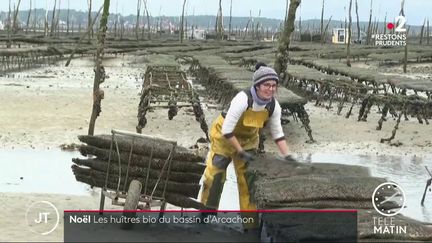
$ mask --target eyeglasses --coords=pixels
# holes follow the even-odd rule
[[[279,86],[277,84],[265,83],[264,82],[261,86],[267,89],[275,89]]]

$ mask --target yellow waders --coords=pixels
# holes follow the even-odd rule
[[[223,135],[221,130],[224,119],[221,114],[213,124],[210,133],[210,138],[211,146],[206,161],[206,169],[204,173],[204,180],[203,191],[201,197],[201,203],[218,210],[219,203],[226,177],[226,169],[232,159],[236,173],[239,192],[240,210],[256,210],[256,204],[250,199],[251,180],[252,178],[250,174],[246,172],[247,167],[245,162],[237,157],[237,152]],[[252,150],[257,148],[259,138],[258,135],[259,128],[263,127],[264,122],[268,119],[269,115],[267,110],[259,111],[253,111],[249,107],[240,118],[233,132],[235,136],[244,150]],[[255,212],[249,213],[244,212],[241,217],[254,217],[254,223],[243,226],[247,229],[257,228],[259,224],[258,220],[258,216]]]

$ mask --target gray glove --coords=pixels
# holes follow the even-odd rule
[[[284,155],[284,160],[288,163],[293,166],[298,166],[302,163],[300,163],[296,160],[290,155],[286,155],[285,157]]]
[[[255,160],[255,156],[251,153],[245,151],[242,151],[238,152],[238,154],[239,158],[243,160],[247,163],[249,163],[251,161]]]

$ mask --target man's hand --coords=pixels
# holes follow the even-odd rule
[[[255,160],[255,156],[252,154],[243,150],[239,152],[238,153],[239,158],[243,160],[247,163],[249,163],[251,161]]]
[[[296,160],[290,155],[285,155],[284,158],[285,161],[289,163],[289,164],[293,166],[298,166],[302,164],[300,163]]]

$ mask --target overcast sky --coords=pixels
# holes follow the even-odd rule
[[[261,16],[271,18],[283,19],[285,15],[286,0],[232,0],[233,8],[233,16],[249,16],[249,12],[252,11],[252,15],[256,17],[261,9]],[[432,0],[406,0],[405,7],[405,13],[408,24],[421,25],[427,16],[432,22]],[[177,16],[181,15],[183,0],[147,0],[150,13],[153,16],[163,15],[168,16]],[[377,16],[382,22],[387,11],[387,20],[395,18],[399,13],[401,0],[373,0],[373,17]],[[188,15],[216,15],[218,8],[218,0],[187,0],[187,7],[186,11]],[[324,18],[328,19],[331,15],[333,20],[344,20],[348,8],[349,0],[325,0],[325,14]],[[322,0],[302,0],[301,8],[298,9],[298,13],[301,13],[302,19],[307,19],[320,18]],[[110,12],[115,13],[117,8],[118,12],[125,15],[136,14],[136,10],[137,0],[111,0]],[[70,8],[86,11],[87,7],[87,0],[57,0],[61,3],[61,8],[67,8],[68,1],[70,1]],[[358,0],[360,21],[368,21],[369,14],[370,0]],[[48,2],[48,8],[52,9],[55,0],[31,0],[34,7],[41,8],[45,8]],[[230,0],[222,0],[223,16],[229,16]],[[0,0],[0,10],[4,11],[8,11],[8,0]],[[30,0],[21,0],[21,10],[28,9]],[[93,0],[93,9],[98,9],[102,4],[104,0]],[[353,0],[353,21],[355,21],[355,0]],[[18,2],[18,0],[10,0],[13,4]]]

